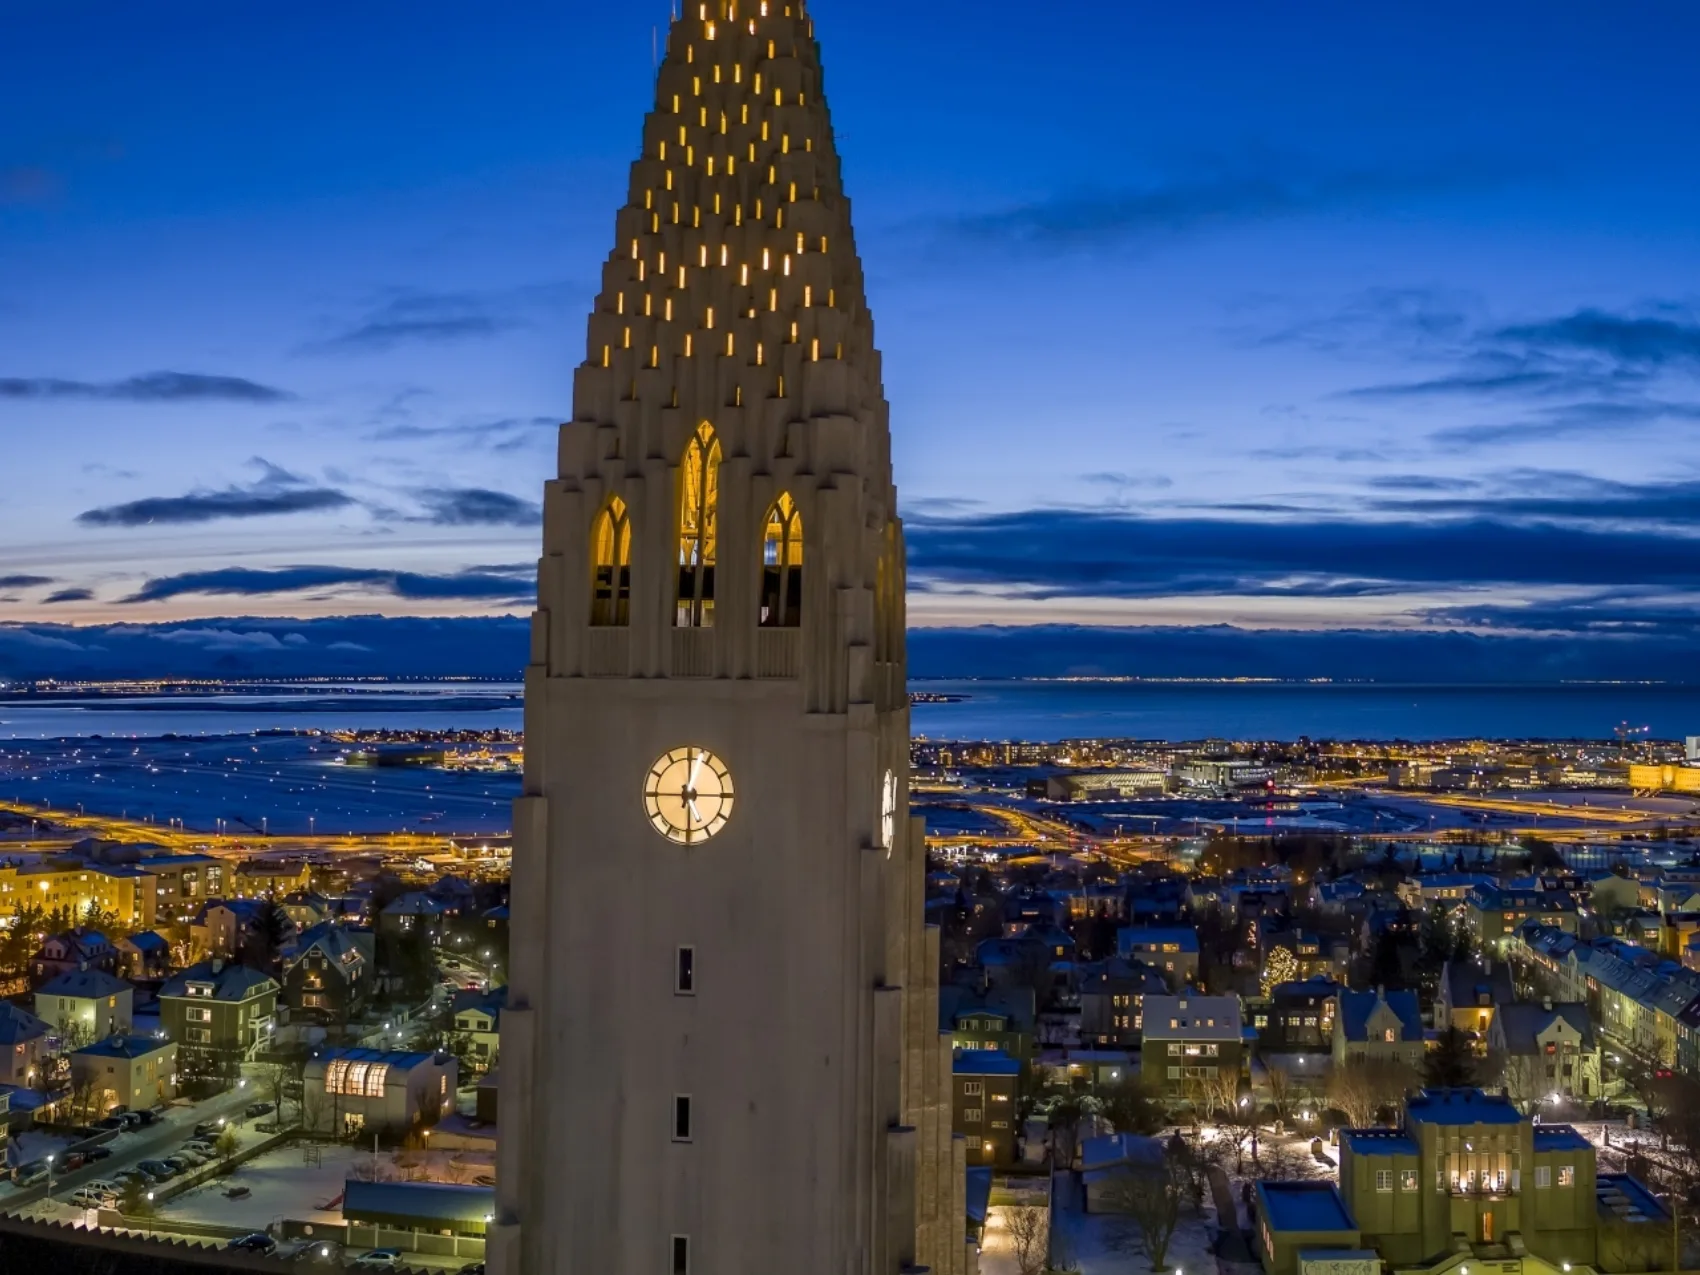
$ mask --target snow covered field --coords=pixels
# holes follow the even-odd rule
[[[317,1148],[321,1164],[307,1164],[303,1145],[278,1148],[247,1163],[227,1177],[210,1182],[167,1203],[161,1210],[161,1217],[193,1222],[260,1230],[281,1219],[336,1225],[342,1222],[340,1204],[344,1186],[358,1160],[370,1161],[372,1155],[343,1145],[322,1145]],[[228,1200],[223,1193],[237,1187],[247,1187],[252,1195],[242,1200]]]

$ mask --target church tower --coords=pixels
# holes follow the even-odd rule
[[[891,471],[888,412],[811,21],[801,0],[690,0],[674,23],[601,287],[545,507],[544,545],[528,675],[526,786],[516,808],[509,1008],[503,1014],[499,1187],[489,1245],[498,1275],[881,1275],[965,1271],[963,1145],[950,1134],[950,1048],[937,1026],[938,933],[923,928],[924,838],[908,817],[904,547]]]

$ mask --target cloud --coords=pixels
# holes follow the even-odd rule
[[[1596,436],[1613,436],[1670,422],[1700,422],[1700,404],[1637,398],[1613,402],[1579,402],[1547,408],[1521,420],[1453,425],[1434,431],[1428,438],[1442,451],[1467,452],[1499,445]]]
[[[561,422],[557,417],[538,416],[452,425],[427,425],[401,424],[382,427],[366,435],[368,441],[379,442],[445,440],[462,443],[470,447],[488,448],[497,451],[517,450],[538,440],[541,433],[559,429]]]
[[[1404,490],[1436,493],[1488,489],[1470,497],[1434,495],[1372,500],[1371,508],[1389,512],[1507,519],[1584,522],[1606,524],[1657,523],[1693,533],[1700,532],[1700,480],[1629,483],[1564,471],[1512,470],[1496,474],[1487,482],[1435,479],[1432,486],[1407,486]],[[1371,485],[1394,489],[1394,483],[1385,480]]]
[[[1039,200],[1021,206],[951,220],[941,228],[946,239],[964,238],[1011,248],[1053,253],[1116,246],[1139,240],[1178,235],[1223,226],[1280,219],[1334,209],[1355,207],[1503,179],[1503,173],[1481,164],[1461,163],[1423,173],[1398,173],[1368,169],[1305,172],[1305,162],[1287,161],[1279,164],[1239,163],[1239,169],[1132,189],[1099,191]]]
[[[199,401],[265,404],[293,401],[293,394],[243,378],[163,371],[107,382],[90,382],[43,378],[0,378],[0,398],[37,400],[74,399],[151,403],[177,403]]]
[[[1504,328],[1498,333],[1499,339],[1538,348],[1575,351],[1602,356],[1623,364],[1657,366],[1680,363],[1700,365],[1700,323],[1658,318],[1616,315],[1597,309],[1585,309],[1566,317]]]
[[[71,588],[57,591],[45,598],[44,602],[48,604],[61,604],[90,601],[95,597],[92,590],[85,588]]]
[[[390,295],[349,328],[329,338],[306,347],[307,352],[326,354],[360,354],[381,353],[407,343],[443,343],[490,337],[524,325],[516,314],[499,312],[488,299],[471,293],[429,293],[403,290]]]
[[[354,499],[339,489],[316,486],[257,457],[254,463],[262,469],[261,477],[251,484],[215,490],[200,489],[181,496],[150,498],[84,511],[76,521],[91,527],[125,527],[198,524],[219,520],[277,516],[342,509],[354,505]]]
[[[50,585],[56,582],[53,578],[26,574],[15,574],[11,575],[0,575],[0,589],[27,589]]]
[[[270,569],[236,567],[153,578],[124,601],[131,604],[158,602],[189,595],[262,596],[348,588],[410,600],[483,600],[518,604],[531,601],[534,566],[487,567],[440,575],[316,565],[302,565]]]
[[[416,493],[428,512],[425,520],[440,526],[509,526],[534,527],[541,521],[541,509],[537,504],[508,494],[480,488],[459,489],[425,489]]]
[[[1197,518],[1143,518],[1112,511],[1050,510],[910,522],[910,579],[921,591],[967,591],[1025,598],[1207,596],[1350,597],[1481,586],[1700,586],[1700,536],[1671,534],[1667,526],[1578,526],[1493,516],[1471,505],[1456,518],[1423,506],[1422,516],[1391,519],[1304,516],[1261,521]]]

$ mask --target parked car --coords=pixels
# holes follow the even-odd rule
[[[232,1240],[226,1245],[227,1249],[269,1256],[277,1251],[277,1243],[272,1237],[264,1233],[256,1232]]]
[[[94,1123],[91,1127],[95,1132],[119,1132],[125,1130],[128,1126],[123,1117],[108,1117]]]
[[[97,1209],[115,1207],[118,1193],[110,1184],[98,1183],[91,1183],[76,1191],[71,1198],[74,1203],[86,1209]]]
[[[329,1266],[339,1268],[344,1264],[344,1246],[334,1241],[321,1240],[307,1244],[296,1254],[295,1261],[304,1264]]]
[[[252,1195],[251,1188],[242,1185],[238,1185],[229,1188],[223,1192],[224,1198],[233,1201],[247,1199]]]
[[[274,1109],[273,1104],[266,1102],[255,1102],[246,1108],[244,1114],[246,1119],[257,1119],[272,1113]]]
[[[82,1153],[86,1163],[93,1163],[110,1159],[114,1153],[107,1147],[96,1147],[88,1149]]]
[[[21,1188],[26,1188],[46,1181],[50,1174],[50,1168],[43,1160],[24,1164],[13,1170],[12,1177],[14,1185]]]
[[[163,1161],[150,1159],[138,1162],[136,1168],[146,1175],[154,1182],[165,1182],[177,1174]]]
[[[118,1183],[120,1191],[132,1185],[148,1186],[152,1184],[153,1180],[150,1176],[135,1167],[116,1172],[113,1180]]]
[[[139,1129],[144,1123],[141,1113],[130,1111],[109,1113],[109,1115],[122,1120],[127,1129]]]
[[[198,1168],[209,1162],[213,1157],[197,1148],[189,1147],[183,1147],[168,1159],[183,1161],[192,1168]]]
[[[355,1260],[352,1264],[355,1269],[380,1270],[390,1270],[401,1266],[401,1251],[396,1249],[378,1249],[367,1252]]]
[[[168,1169],[172,1170],[173,1176],[181,1176],[197,1166],[190,1160],[180,1155],[175,1154],[165,1158],[162,1162]]]
[[[67,1151],[56,1159],[59,1172],[63,1174],[73,1172],[83,1167],[87,1162],[87,1157],[85,1153],[80,1151]]]
[[[209,1136],[216,1137],[226,1124],[226,1120],[221,1119],[200,1122],[196,1125],[193,1132],[197,1136]]]
[[[138,1119],[141,1125],[145,1127],[157,1124],[163,1115],[164,1109],[149,1109],[133,1113]]]

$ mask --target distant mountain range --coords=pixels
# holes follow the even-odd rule
[[[910,670],[916,678],[1084,676],[1323,678],[1418,683],[1544,683],[1568,680],[1700,680],[1700,638],[1481,636],[1457,632],[1251,631],[1222,626],[1207,628],[1102,628],[1056,627],[915,630],[910,636]],[[310,620],[237,618],[153,625],[72,626],[0,624],[0,679],[376,677],[518,679],[528,654],[527,622],[520,618],[401,618],[353,616]]]

